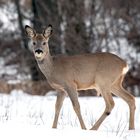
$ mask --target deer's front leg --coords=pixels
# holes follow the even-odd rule
[[[73,107],[74,110],[78,118],[82,129],[86,129],[86,127],[83,120],[80,109],[80,105],[78,99],[78,94],[76,90],[76,88],[75,90],[72,86],[72,88],[67,88],[67,90],[66,90],[71,100]]]
[[[58,119],[62,105],[64,100],[66,96],[66,93],[62,91],[58,91],[56,102],[55,107],[55,115],[52,128],[57,128]]]

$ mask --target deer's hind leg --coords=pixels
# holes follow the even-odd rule
[[[126,90],[122,87],[122,83],[124,76],[121,76],[119,80],[118,78],[118,81],[112,86],[111,91],[111,92],[117,96],[119,96],[121,98],[128,104],[130,112],[129,123],[129,130],[134,129],[135,129],[134,121],[135,115],[135,107],[136,109],[135,103],[135,99],[133,95],[131,94]]]

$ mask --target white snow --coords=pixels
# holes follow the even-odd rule
[[[137,105],[135,121],[136,126],[136,130],[128,130],[128,122],[129,110],[127,105],[122,99],[114,97],[115,103],[115,107],[112,112],[110,116],[106,119],[100,127],[98,131],[86,130],[81,130],[78,120],[73,109],[69,98],[66,98],[63,105],[60,115],[58,125],[58,129],[50,129],[53,122],[55,102],[56,96],[50,94],[49,96],[31,96],[20,91],[12,91],[11,95],[0,94],[0,132],[1,134],[0,139],[9,140],[13,139],[15,140],[22,139],[26,140],[31,139],[37,140],[37,139],[41,140],[48,139],[55,140],[61,139],[61,140],[74,138],[72,139],[86,140],[95,139],[101,140],[105,139],[112,140],[140,140],[140,119],[139,115],[140,109],[140,98],[136,98],[136,107]],[[81,106],[82,115],[88,130],[91,127],[100,116],[104,109],[104,102],[102,97],[79,97],[79,101]]]

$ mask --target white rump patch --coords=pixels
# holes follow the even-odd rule
[[[123,75],[127,73],[129,69],[128,65],[127,64],[125,68],[124,66],[122,73]]]

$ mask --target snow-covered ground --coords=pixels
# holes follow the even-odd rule
[[[63,140],[66,139],[71,138],[79,140],[83,140],[87,139],[88,140],[92,139],[101,140],[105,139],[112,140],[140,140],[140,119],[139,115],[140,111],[140,98],[136,98],[136,115],[135,119],[136,129],[135,131],[128,131],[128,124],[129,112],[127,104],[123,100],[119,98],[114,97],[115,103],[115,107],[112,112],[110,116],[106,119],[100,127],[98,131],[85,130],[81,130],[79,123],[71,104],[69,98],[66,98],[63,105],[59,119],[58,125],[58,129],[51,129],[52,123],[53,123],[54,111],[56,96],[48,96],[50,95],[42,96],[31,96],[20,91],[12,91],[11,95],[6,95],[0,94],[0,139],[6,140],[10,140],[12,139],[16,140],[22,139],[26,140],[30,139],[39,140],[49,139],[54,140],[59,139]],[[79,100],[81,107],[82,115],[88,130],[90,128],[100,116],[104,109],[104,103],[103,98],[99,97],[80,97]]]

